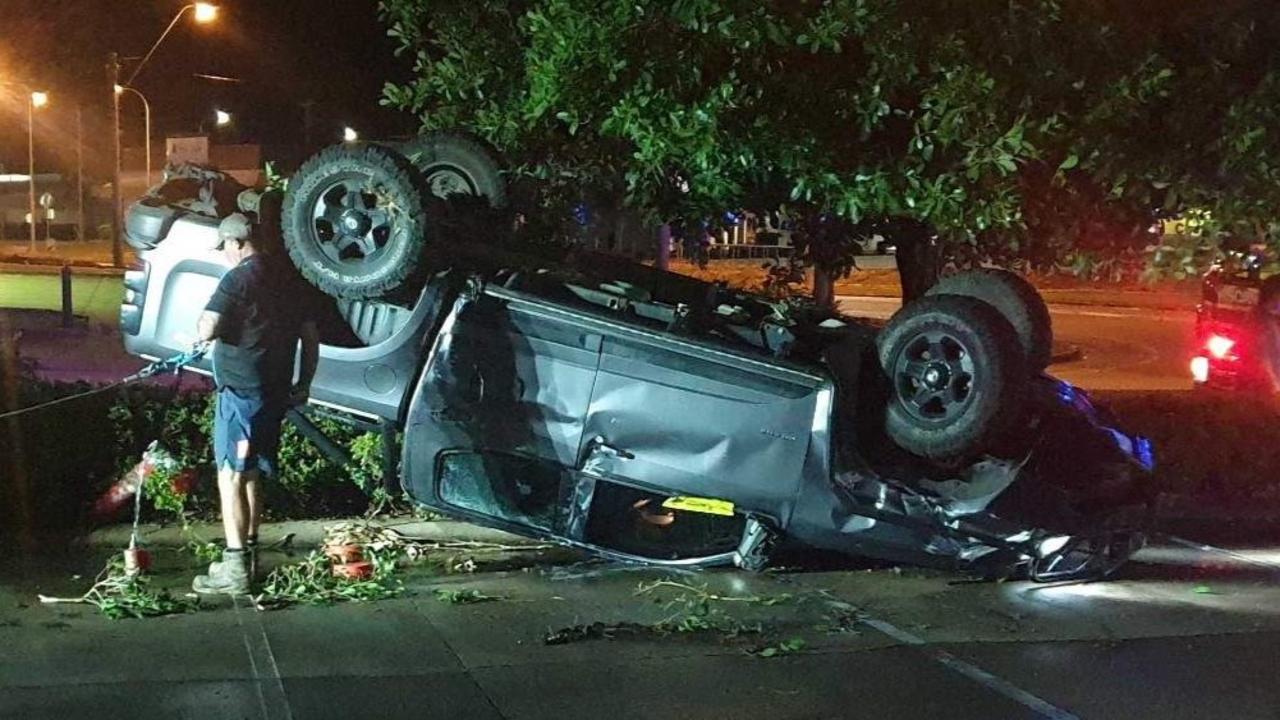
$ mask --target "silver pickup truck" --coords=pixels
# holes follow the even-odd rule
[[[405,146],[345,145],[325,150],[298,170],[282,200],[282,249],[305,278],[333,299],[312,396],[318,405],[404,432],[398,474],[403,491],[418,504],[469,521],[584,548],[615,559],[663,564],[764,566],[777,546],[791,545],[1002,576],[1021,574],[1040,580],[1104,576],[1140,546],[1153,460],[1149,442],[1125,432],[1082,391],[1045,374],[1052,334],[1043,301],[1021,277],[992,270],[951,275],[881,328],[798,303],[784,303],[663,272],[617,257],[572,251],[529,256],[473,230],[478,216],[503,235],[501,173],[483,148],[455,136],[438,134]],[[207,186],[194,205],[161,191],[131,208],[128,225],[140,265],[128,273],[121,322],[128,351],[152,359],[189,347],[198,315],[226,267],[215,245],[217,215],[230,211]]]

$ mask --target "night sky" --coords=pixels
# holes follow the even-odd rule
[[[234,114],[237,124],[221,138],[268,145],[304,145],[304,102],[312,103],[312,147],[338,140],[343,126],[350,124],[365,137],[386,137],[412,132],[414,119],[378,106],[384,82],[405,76],[408,62],[397,59],[378,19],[376,0],[221,0],[216,22],[200,26],[188,11],[134,83],[152,103],[154,137],[211,128],[215,108]],[[102,167],[108,156],[106,57],[113,49],[123,57],[142,56],[184,3],[163,0],[0,0],[0,81],[17,77],[51,93],[51,105],[38,112],[37,151],[39,165],[66,167],[75,160],[75,103],[82,103],[89,165]],[[21,171],[26,165],[25,104],[12,88],[0,88],[0,164]],[[136,98],[127,96],[122,105],[125,145],[142,143],[142,109]],[[239,83],[217,82],[193,77],[194,72],[241,79]],[[134,65],[125,61],[122,76],[127,78]]]

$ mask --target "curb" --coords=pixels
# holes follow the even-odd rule
[[[1083,360],[1085,356],[1084,350],[1080,346],[1072,344],[1066,344],[1059,346],[1055,346],[1051,356],[1050,364],[1059,364],[1077,362]]]
[[[1140,299],[1149,297],[1147,293],[1129,292],[1127,298],[1088,300],[1078,297],[1055,297],[1057,290],[1047,289],[1038,291],[1049,306],[1064,306],[1084,308],[1109,308],[1135,310],[1180,311],[1194,312],[1198,298],[1188,296],[1185,303],[1180,300],[1140,302]],[[861,299],[901,299],[900,293],[889,291],[880,291],[870,288],[853,288],[857,293],[844,292],[837,286],[837,297]],[[1060,291],[1068,293],[1097,292],[1101,294],[1109,291],[1080,291]]]
[[[447,520],[428,521],[418,520],[401,520],[376,524],[415,539],[439,542],[455,541],[492,543],[507,545],[524,545],[543,544],[541,541],[459,521]],[[324,520],[289,521],[274,523],[263,523],[260,529],[260,544],[265,547],[282,540],[293,533],[292,547],[301,550],[320,546],[327,527],[340,522],[358,520],[358,518],[336,518]],[[145,524],[139,528],[140,542],[151,547],[183,547],[191,537],[183,534],[181,526]],[[122,548],[128,545],[132,529],[131,525],[123,524],[95,530],[83,540],[90,547]],[[205,540],[220,540],[223,536],[221,523],[201,522],[190,525],[194,535]]]

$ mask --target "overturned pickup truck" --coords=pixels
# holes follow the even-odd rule
[[[292,265],[333,301],[312,396],[315,407],[404,436],[398,477],[405,493],[423,506],[473,522],[580,547],[614,559],[671,565],[763,567],[779,547],[818,548],[872,558],[1043,580],[1103,576],[1141,545],[1153,460],[1149,442],[1125,432],[1082,391],[1045,374],[1053,341],[1048,312],[1035,290],[1014,274],[992,269],[949,276],[894,315],[883,329],[815,308],[789,306],[610,256],[567,252],[548,262],[494,249],[457,218],[460,207],[501,208],[506,198],[498,165],[481,146],[457,136],[436,134],[405,145],[342,145],[318,153],[291,178],[278,220]],[[200,211],[157,192],[131,209],[129,241],[139,249],[140,266],[126,275],[122,322],[127,350],[149,359],[188,348],[198,315],[227,266],[216,248],[216,217],[235,208]]]

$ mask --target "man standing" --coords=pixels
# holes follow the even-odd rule
[[[218,229],[219,242],[232,268],[223,277],[198,322],[198,337],[203,341],[214,341],[213,365],[217,394],[213,444],[226,546],[222,561],[211,564],[208,574],[196,577],[192,587],[197,593],[242,594],[249,591],[260,516],[259,476],[273,477],[282,421],[287,408],[306,402],[318,360],[318,334],[314,318],[308,315],[295,275],[280,264],[285,261],[262,254],[261,240],[253,238],[253,228],[247,216],[236,212],[223,220]],[[301,365],[296,384],[293,375],[300,342]]]

